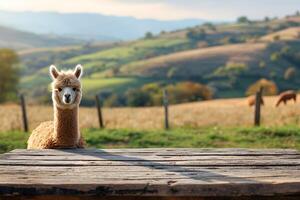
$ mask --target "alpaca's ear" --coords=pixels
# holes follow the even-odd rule
[[[82,66],[79,64],[75,67],[74,74],[79,80],[81,78],[83,70]]]
[[[51,65],[49,69],[49,71],[50,75],[53,80],[56,79],[59,75],[59,73],[57,69],[54,65]]]

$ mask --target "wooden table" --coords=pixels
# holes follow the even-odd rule
[[[276,198],[285,199],[300,199],[300,152],[293,150],[279,150],[273,149],[265,150],[243,149],[117,149],[39,150],[28,150],[18,149],[0,156],[0,198],[17,199],[97,199],[185,199],[221,199],[228,197],[235,199],[250,199],[260,197],[272,199]]]

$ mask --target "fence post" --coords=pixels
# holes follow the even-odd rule
[[[254,124],[256,126],[260,126],[261,112],[261,102],[262,104],[261,100],[262,98],[263,86],[262,88],[261,86],[259,91],[257,91],[255,98],[255,109]]]
[[[27,117],[26,106],[25,99],[23,94],[20,94],[20,102],[22,114],[23,126],[24,131],[27,132],[28,132],[28,121]]]
[[[100,99],[98,95],[96,95],[95,97],[97,109],[98,116],[100,129],[101,128],[104,128],[103,121],[102,111],[101,106]]]
[[[165,129],[169,129],[169,118],[168,113],[169,115],[168,108],[168,94],[167,90],[163,90],[163,103],[164,107],[165,121]]]

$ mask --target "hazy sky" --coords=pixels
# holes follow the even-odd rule
[[[197,18],[215,20],[232,20],[237,18],[238,16],[245,15],[253,19],[262,18],[266,16],[283,16],[294,13],[296,10],[300,10],[300,0],[0,0],[0,10],[21,11],[46,11],[69,12],[82,12],[99,13],[108,15],[127,16],[132,16],[137,18],[168,19],[176,19]]]

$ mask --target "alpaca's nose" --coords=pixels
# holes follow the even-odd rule
[[[67,100],[69,100],[71,96],[70,94],[66,94],[64,95]]]

